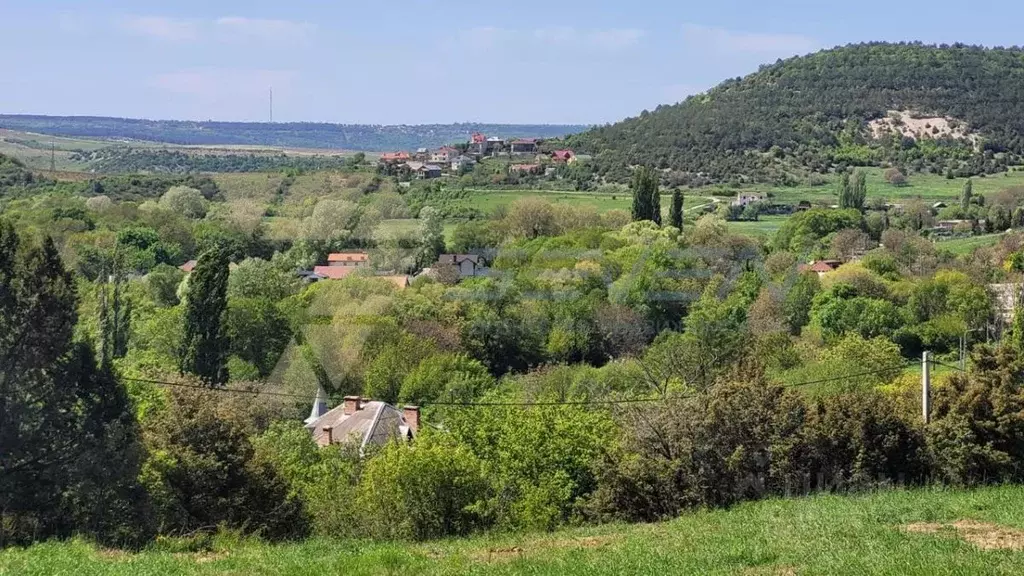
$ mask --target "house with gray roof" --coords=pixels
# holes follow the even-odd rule
[[[420,412],[418,406],[407,406],[399,409],[385,402],[372,400],[355,396],[346,396],[342,404],[328,411],[326,393],[319,387],[310,416],[305,421],[306,427],[312,435],[318,446],[351,443],[357,445],[361,454],[365,453],[366,448],[383,446],[395,439],[410,440],[418,433]]]

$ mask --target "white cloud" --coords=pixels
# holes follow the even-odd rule
[[[821,46],[816,39],[807,36],[792,34],[751,33],[693,24],[684,24],[683,31],[686,40],[717,52],[725,52],[767,55],[778,57],[800,55],[812,52]]]
[[[619,29],[600,29],[580,30],[573,27],[563,26],[537,29],[533,34],[534,38],[544,43],[559,46],[593,48],[608,50],[619,50],[638,44],[645,34],[643,30],[627,28]]]
[[[266,100],[269,87],[287,87],[296,79],[295,71],[281,70],[206,68],[197,68],[160,74],[151,79],[151,85],[167,92],[213,100],[234,98]]]
[[[285,20],[251,18],[235,16],[233,17],[223,17],[216,20],[215,25],[219,34],[228,39],[254,39],[269,42],[286,42],[305,41],[315,32],[316,26],[310,23]]]
[[[182,42],[194,40],[199,36],[200,25],[196,21],[158,16],[129,16],[121,19],[119,25],[122,30],[132,34],[176,42]]]

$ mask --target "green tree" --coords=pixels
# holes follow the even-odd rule
[[[973,184],[971,179],[967,179],[962,189],[960,197],[960,205],[963,210],[969,209],[971,201],[973,194]]]
[[[283,270],[270,261],[257,258],[247,258],[230,271],[228,283],[228,297],[233,298],[264,298],[274,301],[279,301],[295,293],[299,287],[299,281],[290,270]]]
[[[837,193],[838,197],[838,203],[841,208],[848,208],[852,207],[851,194],[852,190],[849,172],[843,172],[841,175],[839,180]]]
[[[419,217],[421,221],[420,229],[421,237],[421,246],[417,261],[420,267],[429,267],[438,261],[438,257],[446,250],[443,229],[443,219],[440,211],[433,207],[427,206],[420,210]]]
[[[125,390],[109,372],[98,367],[89,345],[73,342],[77,302],[73,278],[64,266],[52,241],[47,239],[39,246],[23,244],[10,225],[0,221],[0,447],[0,546],[53,536],[67,536],[75,531],[86,532],[103,541],[129,545],[147,537],[147,520],[144,513],[145,495],[137,490],[140,455],[133,410]]]
[[[851,205],[850,207],[859,210],[863,210],[867,195],[866,174],[863,170],[857,170],[854,174],[851,186],[850,199]]]
[[[167,191],[160,199],[160,206],[176,214],[180,214],[191,219],[201,219],[207,214],[207,200],[199,190],[185,186],[174,186]]]
[[[644,166],[636,169],[631,182],[631,189],[633,194],[632,217],[634,221],[647,220],[660,224],[660,197],[658,189],[659,181],[657,173],[654,169]]]
[[[149,298],[159,306],[164,307],[174,306],[178,304],[177,289],[185,275],[179,268],[165,264],[158,264],[145,278],[145,285]]]
[[[232,354],[256,367],[260,376],[265,377],[271,373],[291,339],[292,335],[288,320],[280,311],[273,301],[267,298],[240,298],[230,300],[226,320],[226,329]]]
[[[227,290],[229,272],[227,251],[216,248],[202,254],[190,276],[185,304],[184,325],[182,347],[179,356],[179,372],[197,375],[207,385],[216,386],[225,384],[228,380],[227,362],[230,351],[230,342],[226,328]]]
[[[398,399],[404,403],[421,404],[443,399],[449,401],[472,401],[494,385],[494,380],[483,364],[463,354],[446,353],[433,355],[421,361],[417,367],[405,377],[402,383]]]
[[[672,226],[681,230],[683,226],[683,209],[684,199],[680,190],[677,188],[673,190],[670,211],[670,222]]]

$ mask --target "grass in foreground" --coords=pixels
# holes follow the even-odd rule
[[[343,574],[748,574],[1024,574],[1024,494],[1024,487],[1014,486],[967,491],[927,490],[896,490],[852,497],[824,496],[743,504],[730,510],[692,513],[670,522],[647,525],[612,525],[539,535],[499,535],[421,544],[393,544],[319,540],[277,546],[245,542],[197,553],[177,553],[154,550],[136,554],[101,549],[80,541],[42,544],[26,549],[0,551],[0,574],[150,575],[165,574],[300,574],[304,576]]]

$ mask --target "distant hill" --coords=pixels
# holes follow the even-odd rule
[[[250,145],[299,148],[339,149],[378,152],[441,146],[447,144],[466,141],[473,132],[505,137],[553,138],[583,131],[589,127],[580,125],[519,125],[474,123],[426,125],[350,125],[319,123],[258,123],[170,121],[93,117],[71,117],[20,115],[0,115],[0,128],[52,135],[126,140],[141,140],[184,145]]]
[[[626,179],[630,165],[646,164],[665,169],[672,184],[699,184],[717,182],[764,182],[783,185],[805,183],[810,175],[855,165],[897,165],[905,169],[941,173],[951,177],[996,172],[1019,162],[1024,152],[1024,49],[991,49],[961,45],[943,46],[873,43],[841,47],[766,65],[744,78],[730,79],[707,92],[618,123],[597,128],[569,138],[570,145],[582,152],[594,154],[597,170],[612,179]]]

